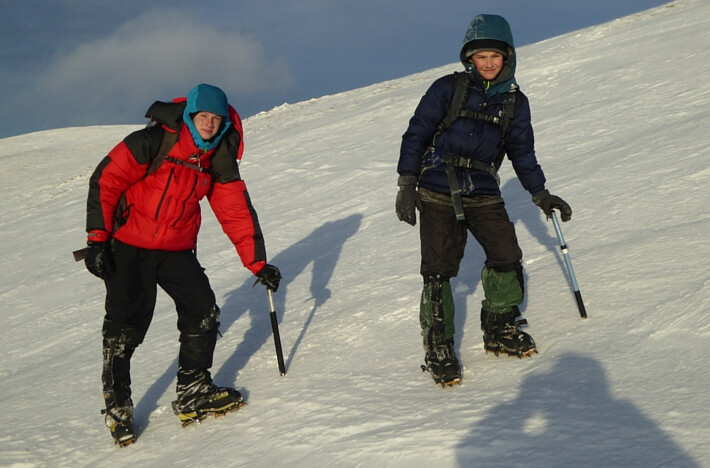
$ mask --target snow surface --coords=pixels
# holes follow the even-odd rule
[[[198,253],[219,297],[223,338],[218,341],[213,372],[217,384],[237,386],[249,400],[241,412],[183,429],[172,412],[178,344],[175,313],[170,299],[161,292],[152,329],[132,360],[137,443],[121,450],[113,444],[99,412],[103,404],[100,384],[103,287],[70,254],[84,244],[83,224],[88,178],[103,155],[135,126],[98,126],[45,131],[0,140],[1,236],[0,392],[3,420],[0,430],[0,465],[16,467],[142,466],[304,466],[625,466],[710,466],[710,380],[709,195],[710,174],[705,153],[710,140],[710,35],[707,31],[708,0],[678,0],[664,6],[521,48],[518,79],[531,101],[539,157],[552,192],[565,198],[575,210],[572,221],[562,225],[589,317],[583,321],[578,313],[554,230],[517,182],[509,163],[502,169],[504,195],[523,250],[528,294],[522,308],[541,352],[528,360],[485,355],[479,329],[481,249],[470,241],[460,276],[454,280],[458,352],[465,369],[463,385],[442,390],[418,369],[423,357],[418,325],[419,278],[418,230],[396,220],[394,205],[399,140],[421,95],[435,78],[461,68],[458,63],[348,92],[278,107],[245,120],[246,151],[242,169],[264,229],[270,259],[286,277],[275,297],[288,373],[278,374],[264,288],[256,286],[206,206]]]

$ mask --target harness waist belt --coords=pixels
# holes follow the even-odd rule
[[[450,166],[484,171],[490,174],[495,179],[497,184],[500,185],[500,179],[495,168],[491,165],[484,162],[454,154],[445,154],[443,161],[444,163]]]

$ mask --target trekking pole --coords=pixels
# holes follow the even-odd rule
[[[282,349],[277,317],[276,315],[272,292],[271,288],[267,288],[267,295],[269,303],[270,309],[270,316],[276,351],[278,364],[281,377],[282,375],[283,377],[286,373]]]
[[[566,244],[563,236],[557,216],[554,210],[552,212],[552,217],[553,223],[565,262],[566,266],[572,285],[573,290],[581,318],[587,318],[587,316],[585,308],[577,282]]]

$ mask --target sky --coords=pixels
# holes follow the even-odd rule
[[[283,0],[248,1],[216,0],[97,1],[73,0],[0,1],[0,138],[46,129],[99,124],[142,123],[145,111],[153,101],[183,96],[197,83],[206,82],[222,87],[243,118],[285,103],[293,103],[389,80],[458,61],[458,53],[469,21],[478,13],[499,13],[509,19],[517,45],[525,45],[663,4],[667,0],[602,0],[591,2],[508,0],[444,0],[434,3],[424,0],[310,0],[299,2]]]
[[[530,101],[538,159],[546,175],[548,189],[572,205],[572,219],[561,226],[589,318],[580,319],[555,230],[518,182],[508,160],[501,167],[501,190],[523,252],[526,294],[521,310],[540,353],[524,360],[484,353],[480,326],[482,250],[470,237],[460,274],[452,280],[456,352],[463,366],[463,384],[442,390],[420,367],[424,356],[418,318],[421,287],[418,229],[397,220],[395,212],[398,149],[408,122],[426,87],[453,68],[447,65],[362,88],[279,107],[244,119],[246,151],[239,167],[264,234],[269,262],[278,266],[284,277],[274,298],[287,373],[279,374],[265,291],[242,263],[205,202],[197,252],[221,307],[220,331],[211,374],[217,384],[237,387],[248,403],[239,412],[183,428],[172,411],[179,344],[174,303],[160,291],[153,323],[131,362],[137,443],[122,449],[115,446],[101,417],[101,346],[105,286],[70,255],[85,244],[84,220],[89,177],[109,149],[141,124],[92,126],[52,130],[0,139],[0,278],[0,466],[13,468],[142,467],[170,468],[373,467],[634,467],[693,468],[710,466],[710,362],[709,197],[710,81],[697,78],[710,76],[710,1],[682,0],[668,6],[518,49],[523,68],[516,76]],[[666,71],[683,60],[685,73],[669,75]],[[540,55],[557,57],[553,64],[531,60]]]

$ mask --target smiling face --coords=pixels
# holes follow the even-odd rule
[[[469,60],[474,66],[479,75],[486,81],[491,81],[495,79],[501,71],[503,67],[504,58],[501,53],[493,51],[483,51],[473,54]]]
[[[214,137],[218,132],[222,123],[223,117],[217,114],[205,111],[200,111],[194,115],[193,120],[195,127],[201,138],[205,141],[207,141]]]

